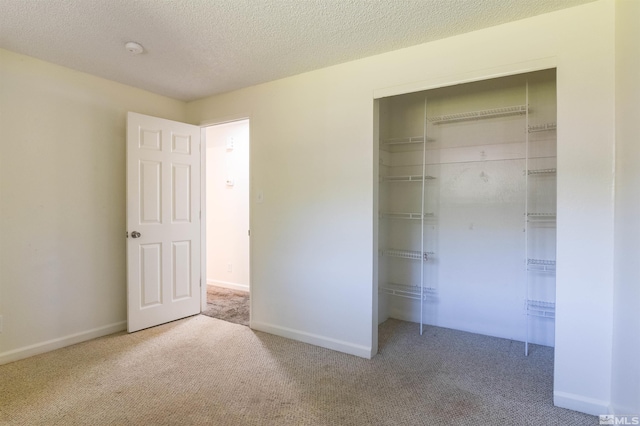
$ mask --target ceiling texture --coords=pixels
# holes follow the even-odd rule
[[[189,101],[357,59],[586,3],[594,0],[0,0],[0,47],[9,50],[184,101]],[[123,45],[131,40],[144,45],[145,52],[133,57]]]

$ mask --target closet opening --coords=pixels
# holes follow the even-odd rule
[[[379,149],[377,192],[377,256],[374,261],[378,285],[378,324],[390,318],[418,323],[415,332],[421,334],[430,325],[523,342],[522,349],[527,355],[532,344],[554,347],[556,223],[556,72],[551,69],[382,98],[377,101],[377,129]]]
[[[204,223],[206,290],[203,294],[206,298],[206,306],[203,302],[202,313],[212,317],[249,326],[250,316],[250,244],[249,193],[250,189],[249,170],[249,154],[250,144],[248,119],[244,119],[204,127],[205,145],[203,160],[205,173],[204,178],[205,213],[203,217]]]

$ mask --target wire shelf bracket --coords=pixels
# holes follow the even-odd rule
[[[382,256],[386,256],[406,259],[427,261],[431,259],[435,254],[434,252],[423,252],[412,250],[391,249],[387,249],[380,252]]]
[[[553,319],[555,316],[555,302],[550,302],[535,300],[527,300],[525,306],[526,304],[526,309],[527,315]]]
[[[551,272],[555,273],[556,269],[556,261],[552,260],[532,259],[527,259],[527,268],[529,271],[546,272]]]
[[[437,297],[437,289],[428,287],[423,287],[421,292],[420,286],[407,285],[394,283],[387,283],[382,286],[380,290],[384,293],[394,296],[402,297],[417,300],[425,300],[432,299]]]
[[[419,212],[380,212],[380,218],[385,219],[393,219],[416,220],[420,220],[423,218],[433,217],[436,215],[433,213],[425,213],[423,214]]]
[[[432,180],[437,178],[427,175],[404,175],[402,176],[384,176],[381,181],[388,182],[421,182],[425,180]]]
[[[529,175],[551,174],[555,174],[557,173],[557,169],[555,168],[549,168],[545,169],[538,169],[528,170],[527,173]]]
[[[532,125],[528,126],[528,132],[531,133],[548,131],[552,131],[557,129],[557,124],[554,122],[550,123],[546,123],[537,125]]]
[[[382,146],[408,145],[415,144],[420,144],[424,143],[424,136],[413,136],[415,137],[393,138],[387,139],[382,141]],[[434,142],[436,139],[427,138],[426,142]]]
[[[555,223],[556,221],[556,214],[554,213],[527,213],[527,221],[530,223]]]

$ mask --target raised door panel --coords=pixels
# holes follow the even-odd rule
[[[139,265],[140,277],[140,308],[146,308],[162,304],[162,283],[161,279],[162,263],[162,248],[161,244],[148,244],[140,245]]]

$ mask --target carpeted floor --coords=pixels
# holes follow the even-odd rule
[[[242,325],[249,326],[250,312],[249,298],[250,298],[249,292],[230,289],[216,286],[207,285],[207,309],[202,312],[203,315]]]
[[[371,361],[252,330],[245,327],[200,315],[131,334],[119,333],[5,365],[0,367],[0,424],[7,425],[324,425],[537,425],[587,426],[599,424],[595,417],[552,406],[553,352],[551,348],[532,346],[530,357],[523,357],[523,343],[429,326],[422,337],[414,324],[391,319],[380,326],[380,353]]]

